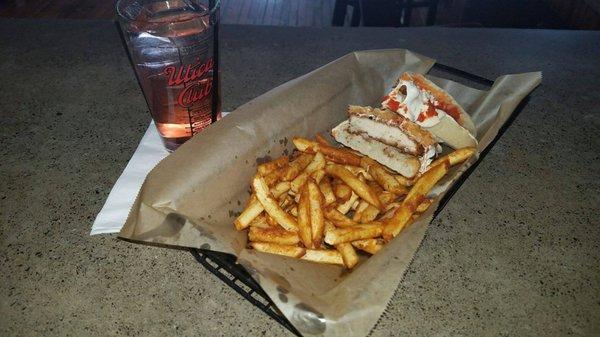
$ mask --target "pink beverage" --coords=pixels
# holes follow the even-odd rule
[[[150,111],[166,148],[171,151],[221,117],[218,78],[218,32],[218,10],[210,11],[213,0],[208,3],[198,0],[165,0],[161,1],[145,0],[121,0],[116,4],[122,30],[136,74]]]

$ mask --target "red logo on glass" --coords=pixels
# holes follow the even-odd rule
[[[169,77],[168,82],[168,86],[178,86],[183,85],[186,87],[178,94],[178,104],[185,108],[189,108],[195,103],[205,98],[210,95],[212,87],[212,76],[204,78],[208,73],[212,71],[214,62],[212,58],[209,58],[206,62],[202,63],[199,59],[195,64],[182,65],[177,68],[174,66],[168,66],[164,68],[164,73]]]

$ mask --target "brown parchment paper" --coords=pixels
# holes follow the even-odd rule
[[[291,137],[296,136],[313,137],[316,132],[326,132],[346,118],[347,104],[375,106],[403,71],[425,73],[434,65],[434,60],[406,50],[396,49],[354,52],[303,76],[281,85],[235,110],[230,115],[193,138],[159,164],[148,176],[136,200],[120,236],[132,240],[215,250],[235,254],[240,262],[252,275],[295,327],[305,336],[366,336],[384,311],[421,241],[441,198],[461,174],[475,162],[476,157],[453,169],[430,193],[435,199],[434,206],[375,255],[363,260],[351,273],[338,266],[324,265],[267,254],[245,249],[247,233],[234,230],[233,221],[249,198],[249,185],[258,161],[292,152]],[[448,80],[427,76],[451,94],[472,117],[477,128],[480,152],[487,147],[522,99],[541,82],[541,72],[500,76],[489,91],[480,91]]]

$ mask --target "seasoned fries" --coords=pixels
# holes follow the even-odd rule
[[[476,148],[459,149],[434,161],[425,172],[413,179],[408,179],[395,173],[379,163],[350,149],[333,147],[322,135],[317,135],[316,141],[297,137],[292,140],[299,151],[290,157],[283,156],[257,166],[257,172],[252,181],[252,193],[245,208],[235,220],[234,225],[237,230],[248,230],[249,247],[255,250],[314,262],[338,265],[351,269],[360,263],[359,254],[375,254],[381,250],[384,244],[397,235],[430,207],[435,201],[426,195],[447,173],[451,166],[464,162],[476,153]]]
[[[358,201],[359,197],[358,195],[351,191],[351,195],[349,199],[342,204],[340,204],[337,208],[338,211],[344,214],[348,213],[354,206],[354,204]]]
[[[267,242],[274,243],[282,245],[296,245],[300,240],[298,234],[294,232],[287,231],[282,228],[278,227],[262,228],[255,227],[251,227],[248,233],[248,237],[250,241],[259,242]]]
[[[277,221],[281,226],[287,230],[292,231],[296,231],[298,226],[296,220],[290,215],[282,210],[280,206],[277,203],[272,197],[270,192],[267,187],[263,179],[259,177],[255,177],[252,184],[258,200],[262,205],[267,213]]]
[[[290,190],[290,182],[281,182],[277,184],[271,190],[271,192],[275,198],[278,198],[285,193]]]
[[[327,158],[336,163],[344,165],[360,166],[360,161],[361,157],[355,153],[346,149],[338,148],[322,144],[304,138],[296,137],[292,140],[297,149],[303,152],[310,153],[320,152],[324,154]]]
[[[313,159],[309,164],[302,173],[301,173],[291,182],[290,187],[291,190],[297,193],[302,185],[304,185],[309,177],[312,173],[325,167],[325,159],[322,153],[317,153],[313,158]]]
[[[270,162],[265,163],[258,165],[257,169],[258,173],[262,176],[265,176],[270,173],[278,169],[283,167],[288,164],[289,159],[288,156],[282,156]]]
[[[364,223],[368,223],[376,219],[380,212],[378,209],[371,205],[369,205],[361,212],[360,217],[360,219],[358,219],[359,222]]]
[[[440,165],[432,166],[429,170],[419,177],[403,202],[401,206],[397,209],[392,217],[386,221],[386,225],[383,234],[384,239],[388,241],[397,235],[405,226],[409,221],[419,205],[423,200],[425,196],[429,191],[449,170],[449,163],[444,161]]]
[[[303,248],[295,246],[283,245],[273,243],[257,242],[250,242],[250,246],[254,249],[258,251],[274,254],[281,255],[298,258],[302,257],[305,253],[307,251]]]
[[[366,169],[362,167],[353,166],[349,165],[344,165],[345,168],[351,172],[352,172],[353,175],[358,176],[359,176],[359,174],[363,175],[364,178],[369,181],[373,181],[374,180],[372,176],[368,173]]]
[[[365,209],[373,205],[371,205],[367,202],[363,200],[361,200],[357,206],[354,213],[353,218],[354,221],[360,221],[360,220]]]
[[[315,137],[316,142],[321,145],[326,146],[331,146],[331,144],[320,134],[316,134]]]
[[[298,175],[309,165],[313,158],[313,155],[309,154],[303,153],[293,161],[286,167],[282,169],[281,178],[284,181],[290,181],[294,179]]]
[[[425,212],[433,202],[433,200],[431,199],[424,199],[419,205],[415,211],[415,212],[420,214],[421,213]]]
[[[256,197],[256,195],[252,195],[250,199],[246,208],[242,212],[234,222],[234,224],[237,230],[242,230],[249,226],[252,221],[260,214],[265,210]]]
[[[333,164],[328,164],[325,169],[326,173],[337,177],[350,187],[356,194],[377,208],[381,209],[381,204],[377,196],[366,183],[362,181],[354,175],[344,167],[339,165]]]
[[[327,208],[329,209],[326,209],[324,214],[326,218],[332,222],[338,227],[349,227],[358,225],[360,224],[350,219],[336,209],[332,208]]]
[[[352,246],[356,248],[366,252],[372,255],[376,254],[382,247],[383,249],[383,243],[378,239],[364,239],[360,240],[357,240],[352,242]]]
[[[394,178],[403,186],[409,187],[413,185],[413,181],[401,175],[394,175]]]
[[[383,168],[383,166],[372,159],[364,156],[361,160],[361,165],[373,178],[378,184],[386,190],[397,195],[404,195],[408,193],[408,189],[395,179],[393,175],[387,172],[387,170]]]
[[[322,195],[318,187],[315,182],[311,180],[312,181],[308,181],[307,186],[309,200],[310,210],[310,218],[312,239],[313,243],[313,247],[318,247],[321,243],[323,236],[324,229],[325,225],[325,221],[323,213],[322,205],[324,204]]]
[[[344,262],[342,256],[338,251],[330,249],[325,250],[317,249],[307,249],[305,253],[300,259],[316,262],[330,264],[344,265]]]
[[[270,172],[263,177],[267,186],[271,187],[275,185],[279,180],[282,176],[286,169],[287,168],[280,168],[282,169],[277,169]]]
[[[352,189],[348,186],[342,183],[340,183],[334,185],[333,190],[336,198],[340,199],[340,201],[344,202],[351,198],[352,193]]]
[[[263,213],[252,220],[249,225],[251,227],[266,228],[270,227],[270,226],[267,221],[266,217]]]
[[[430,166],[435,166],[444,161],[448,162],[450,166],[453,166],[463,162],[475,154],[477,150],[471,146],[467,148],[459,149],[439,158],[432,162]]]
[[[343,243],[335,246],[338,251],[341,255],[345,266],[350,269],[354,267],[358,262],[359,259],[357,254],[352,245],[353,244],[347,243]]]
[[[341,243],[364,239],[375,238],[381,236],[383,228],[383,225],[358,225],[358,226],[336,229],[326,233],[325,238],[325,242],[331,245],[335,245]]]
[[[310,214],[310,199],[308,191],[308,186],[304,185],[301,190],[300,197],[298,205],[298,218],[299,234],[302,242],[305,247],[310,248],[314,247],[312,239],[312,232]]]
[[[324,197],[325,205],[329,205],[335,202],[336,201],[336,197],[334,193],[328,177],[324,177],[319,184],[319,187]]]

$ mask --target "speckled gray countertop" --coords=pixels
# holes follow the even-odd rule
[[[229,111],[275,86],[357,49],[406,47],[445,63],[489,78],[502,74],[542,70],[544,79],[527,106],[430,227],[422,245],[383,317],[372,331],[373,336],[408,335],[511,335],[600,335],[600,108],[600,32],[526,30],[429,28],[397,29],[284,28],[249,26],[224,26],[222,30],[223,108]],[[112,236],[87,236],[92,222],[147,126],[149,114],[113,22],[103,21],[41,21],[0,19],[0,218],[0,336],[104,336],[108,335],[181,336],[285,335],[287,331],[199,266],[188,252],[127,243]]]

